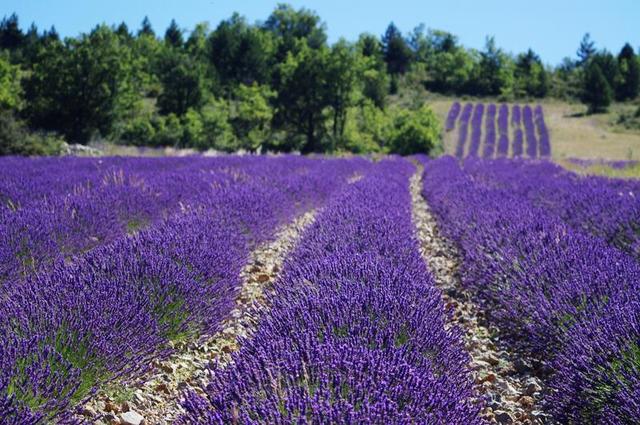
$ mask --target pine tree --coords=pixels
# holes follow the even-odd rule
[[[141,24],[141,26],[137,33],[138,37],[145,35],[153,37],[155,37],[155,33],[149,19],[146,15]]]
[[[617,87],[616,94],[617,99],[622,101],[635,99],[638,95],[640,90],[640,65],[632,47],[627,43],[622,49],[618,56],[618,66],[620,74],[620,82]]]
[[[583,87],[582,100],[589,108],[589,113],[595,113],[603,111],[610,105],[613,96],[613,92],[599,65],[595,61],[590,61],[587,65],[584,76]]]
[[[398,74],[403,74],[408,70],[412,56],[412,52],[399,29],[392,22],[388,27],[382,39],[384,57],[389,73],[397,75]]]
[[[24,39],[24,35],[19,27],[18,18],[15,13],[8,17],[4,17],[0,24],[0,49],[6,49],[13,50],[18,48],[21,46]]]
[[[170,24],[165,33],[165,37],[164,38],[166,43],[174,47],[181,47],[184,42],[182,32],[173,18]]]
[[[578,60],[578,65],[581,66],[585,65],[594,54],[596,53],[595,44],[591,39],[589,33],[586,33],[583,37],[581,41],[580,46],[577,52]]]

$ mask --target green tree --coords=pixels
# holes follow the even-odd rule
[[[29,101],[26,108],[26,114],[32,127],[59,132],[72,142],[86,144],[95,133],[103,135],[109,134],[114,123],[134,106],[138,96],[135,86],[133,63],[135,64],[131,51],[110,28],[103,25],[97,27],[89,34],[76,39],[68,39],[65,44],[49,40],[39,52],[30,76],[25,82],[25,96]]]
[[[314,49],[307,45],[306,40],[300,40],[295,53],[289,52],[286,59],[279,67],[279,74],[281,83],[276,100],[277,111],[274,121],[280,128],[293,133],[283,147],[287,150],[294,149],[300,149],[304,152],[318,152],[322,150],[321,143],[323,130],[326,118],[322,111],[328,106],[327,97],[327,91],[326,70],[329,53],[328,48]],[[304,142],[300,145],[296,138],[300,135],[304,137]]]
[[[514,73],[516,96],[525,95],[542,98],[546,96],[549,88],[548,76],[543,64],[539,56],[530,49],[526,52],[519,55],[516,60]]]
[[[255,151],[262,145],[266,144],[270,138],[271,128],[271,122],[273,118],[274,112],[269,102],[277,95],[267,86],[261,86],[256,84],[248,85],[240,84],[235,91],[230,120],[241,148],[251,151]]]
[[[587,65],[585,70],[583,84],[583,90],[581,99],[588,107],[590,113],[595,113],[603,111],[610,105],[613,96],[613,92],[598,63],[594,61],[590,61]]]
[[[183,34],[182,30],[179,27],[174,19],[172,19],[168,28],[165,33],[164,39],[166,44],[173,47],[178,48],[182,47],[184,43]]]
[[[580,45],[577,51],[578,60],[577,62],[578,66],[583,66],[588,63],[592,56],[596,53],[595,44],[591,39],[589,33],[586,33],[583,37],[581,41]]]
[[[386,71],[386,65],[383,58],[382,46],[379,40],[376,36],[369,34],[362,34],[359,39],[356,45],[357,55],[357,64],[362,94],[364,98],[369,99],[379,108],[384,109],[386,102],[386,98],[389,91],[389,77]]]
[[[155,33],[153,29],[150,21],[148,17],[146,16],[145,16],[141,24],[141,26],[137,33],[137,37],[144,36],[148,36],[156,38],[155,37]]]
[[[0,54],[0,113],[6,113],[11,110],[17,110],[21,106],[22,100],[22,92],[20,82],[20,70],[19,66],[11,64],[7,55]]]
[[[0,49],[16,50],[21,47],[24,40],[24,35],[19,26],[19,21],[17,15],[14,13],[8,17],[5,16],[0,23]]]
[[[468,83],[474,69],[474,62],[472,56],[463,48],[457,45],[457,39],[450,34],[442,31],[433,30],[429,32],[427,40],[430,52],[425,63],[427,72],[427,78],[425,82],[427,88],[436,92],[462,94],[467,89]]]
[[[436,114],[426,105],[415,111],[411,111],[406,109],[401,109],[394,112],[391,129],[389,137],[389,142],[392,153],[396,153],[402,155],[410,155],[420,153],[433,155],[437,153],[441,150],[441,126]]]
[[[494,37],[488,37],[486,41],[485,50],[480,53],[480,57],[476,67],[474,67],[473,75],[470,79],[469,84],[469,90],[471,94],[493,96],[510,94],[513,86],[513,64],[510,58],[500,49],[496,46]]]
[[[638,95],[640,90],[640,64],[634,51],[630,44],[626,43],[618,55],[618,67],[620,74],[620,81],[617,87],[616,94],[617,99],[622,101],[635,99]]]
[[[382,39],[384,59],[387,64],[388,72],[393,75],[404,74],[408,69],[411,62],[412,52],[402,34],[392,21],[389,25]]]
[[[300,46],[299,41],[305,40],[306,46],[312,49],[319,49],[325,47],[327,42],[326,27],[317,14],[307,9],[303,8],[296,10],[291,6],[286,4],[279,4],[261,27],[271,33],[277,41],[276,52],[276,62],[283,62],[291,51],[295,53],[295,49]]]
[[[205,77],[204,64],[189,54],[178,49],[168,48],[162,53],[158,66],[158,74],[162,87],[162,91],[158,97],[157,103],[161,113],[166,114],[173,113],[179,116],[184,114],[190,109],[198,109],[206,101],[208,92]]]
[[[332,47],[327,60],[327,64],[325,69],[327,85],[326,89],[327,103],[332,112],[332,126],[331,151],[335,150],[337,145],[341,140],[344,134],[349,108],[356,103],[359,92],[357,85],[359,77],[359,71],[357,65],[357,60],[355,49],[344,40],[341,40]]]
[[[263,84],[268,83],[271,77],[273,46],[272,39],[269,33],[247,24],[246,20],[235,13],[231,18],[222,22],[210,36],[208,40],[209,58],[219,75],[221,83],[227,87],[229,91],[233,91],[233,87],[239,84],[249,85],[254,83]]]

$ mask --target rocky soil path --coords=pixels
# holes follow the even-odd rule
[[[171,424],[184,412],[179,402],[183,391],[190,389],[202,395],[209,379],[209,366],[215,362],[223,366],[231,360],[231,354],[239,349],[238,337],[249,337],[256,325],[270,286],[280,271],[285,258],[295,245],[303,229],[313,222],[315,215],[315,210],[299,216],[296,220],[280,229],[274,240],[256,249],[252,254],[250,260],[241,273],[243,284],[235,306],[230,315],[222,324],[222,331],[212,336],[203,335],[199,340],[174,346],[176,352],[167,360],[154,363],[152,370],[138,384],[133,387],[126,401],[118,401],[104,394],[100,394],[85,405],[78,419],[92,423],[106,425],[142,425]]]
[[[500,339],[500,330],[489,324],[485,312],[474,302],[470,293],[463,288],[459,271],[460,256],[454,245],[439,233],[437,223],[421,193],[423,165],[417,164],[418,170],[411,180],[410,185],[413,207],[413,217],[423,256],[442,294],[446,306],[451,312],[450,326],[459,326],[464,332],[464,340],[466,348],[471,357],[470,368],[474,377],[479,403],[484,400],[485,406],[481,414],[489,423],[510,424],[543,424],[552,423],[540,407],[541,393],[543,389],[543,383],[536,375],[536,368],[524,358],[507,350]]]

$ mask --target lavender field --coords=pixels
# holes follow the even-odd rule
[[[640,413],[640,185],[636,180],[579,176],[546,160],[551,148],[541,108],[453,104],[445,130],[459,132],[458,157],[362,157],[242,156],[163,158],[0,158],[0,424],[79,423],[125,424],[312,423],[536,424],[637,423]]]
[[[459,158],[470,157],[480,157],[489,159],[510,157],[515,158],[551,158],[551,137],[544,118],[544,112],[542,106],[518,105],[495,104],[467,103],[463,106],[457,100],[452,105],[447,115],[445,126],[447,132],[456,132],[455,156]]]

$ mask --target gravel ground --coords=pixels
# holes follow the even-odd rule
[[[505,349],[506,345],[500,339],[500,330],[488,322],[486,314],[473,300],[473,296],[463,288],[459,271],[460,257],[454,245],[439,234],[436,221],[421,194],[423,165],[417,165],[418,170],[411,180],[411,191],[413,206],[413,217],[423,256],[442,294],[446,307],[450,313],[450,326],[457,326],[464,331],[465,345],[471,358],[469,366],[474,379],[479,403],[485,402],[482,415],[489,423],[510,424],[548,424],[553,422],[541,409],[540,402],[544,384],[537,376],[544,365],[533,365],[527,359]]]
[[[150,372],[136,385],[131,388],[132,394],[124,401],[119,402],[104,394],[100,394],[85,404],[78,419],[92,423],[106,425],[140,425],[171,424],[183,412],[180,402],[182,392],[189,389],[201,394],[209,380],[210,366],[215,362],[222,366],[230,362],[232,353],[240,348],[238,339],[250,336],[256,325],[265,301],[265,293],[279,273],[285,257],[294,246],[304,228],[313,222],[315,215],[315,210],[302,215],[279,231],[273,241],[261,246],[252,253],[250,260],[241,273],[243,285],[230,316],[222,324],[222,331],[212,336],[203,335],[198,341],[174,345],[175,352],[168,360],[155,362]]]

